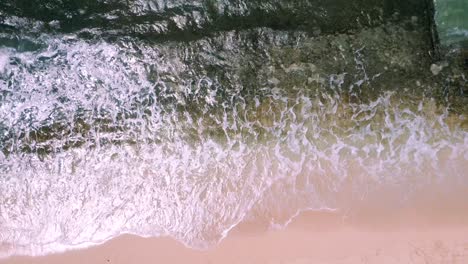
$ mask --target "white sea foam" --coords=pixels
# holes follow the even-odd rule
[[[316,107],[306,99],[298,99],[298,103],[308,108],[299,110],[307,115],[301,117],[304,121],[294,121],[298,114],[285,109],[277,127],[284,127],[284,136],[276,142],[245,143],[241,138],[222,143],[207,139],[192,145],[182,140],[175,140],[161,144],[146,144],[135,146],[108,146],[95,149],[77,148],[50,156],[41,161],[34,155],[12,155],[2,163],[1,194],[2,240],[24,249],[27,254],[43,254],[55,249],[85,243],[98,243],[121,233],[130,233],[146,236],[170,235],[192,247],[204,247],[217,242],[225,236],[229,230],[248,216],[270,219],[273,226],[284,225],[299,212],[306,209],[345,208],[352,199],[361,200],[383,186],[398,187],[403,195],[410,195],[413,190],[450,178],[468,185],[465,170],[468,133],[458,128],[451,130],[446,124],[446,113],[439,116],[430,101],[425,102],[426,112],[413,112],[404,106],[392,105],[392,95],[388,94],[371,103],[354,106],[352,124],[344,124],[332,115],[342,115],[332,106]]]
[[[207,76],[205,67],[197,72],[191,64],[195,52],[201,61],[209,57],[224,65],[225,61],[195,48],[207,41],[203,39],[189,47],[168,44],[157,48],[144,44],[132,49],[125,42],[113,43],[55,38],[43,40],[50,45],[43,51],[17,53],[11,55],[18,63],[8,66],[11,76],[8,84],[0,83],[2,90],[8,91],[0,106],[0,135],[3,153],[0,157],[0,242],[13,246],[9,253],[36,255],[99,243],[122,233],[130,233],[145,236],[171,236],[191,247],[203,248],[219,242],[234,227],[246,219],[258,219],[277,227],[287,225],[294,216],[305,210],[337,210],[348,209],[385,188],[398,190],[397,201],[405,201],[416,189],[451,180],[462,186],[467,185],[468,135],[464,113],[453,114],[430,98],[422,96],[415,98],[389,91],[381,91],[372,99],[353,102],[346,101],[341,91],[354,91],[380,74],[370,73],[361,54],[352,53],[362,79],[353,83],[359,86],[343,87],[347,73],[320,74],[320,64],[277,67],[268,64],[262,69],[269,78],[251,102],[239,92],[243,89],[237,80],[237,68],[233,67],[234,87],[226,87],[214,77]],[[310,69],[315,75],[289,90],[281,86],[288,78],[270,74],[288,68],[287,74],[300,74]],[[227,32],[224,48],[236,54],[238,47],[230,42],[237,36]],[[240,64],[235,57],[231,65]]]

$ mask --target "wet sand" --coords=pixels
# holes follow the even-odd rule
[[[468,225],[464,225],[464,218],[459,221],[441,221],[437,218],[417,217],[402,214],[401,216],[405,221],[382,224],[357,223],[351,224],[336,213],[328,213],[306,212],[297,217],[287,228],[279,230],[267,230],[259,224],[245,223],[232,230],[228,237],[217,246],[204,251],[190,249],[169,238],[142,238],[130,235],[123,235],[104,244],[86,249],[38,257],[14,257],[0,261],[1,264],[21,264],[90,263],[115,263],[119,264],[142,263],[253,263],[271,264],[276,263],[288,264],[323,263],[381,263],[432,263],[436,264],[449,263],[468,263]]]

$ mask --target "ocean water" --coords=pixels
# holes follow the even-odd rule
[[[466,19],[466,9],[468,9],[468,4],[466,1],[452,0],[437,0],[433,2],[435,2],[436,16],[435,16],[438,27],[438,30],[442,44],[447,46],[451,45],[460,46],[464,46],[465,50],[468,46],[467,42],[468,36],[468,19]]]
[[[0,6],[0,241],[3,256],[14,254],[39,255],[101,243],[120,234],[128,233],[144,236],[170,236],[193,248],[203,249],[214,245],[226,237],[231,229],[244,221],[263,221],[274,227],[284,227],[300,212],[308,210],[332,210],[344,215],[388,192],[392,193],[388,206],[400,207],[412,201],[422,189],[440,186],[440,195],[450,195],[449,185],[468,190],[468,113],[466,91],[466,70],[454,62],[435,62],[431,35],[427,20],[431,14],[423,11],[424,1],[384,1],[380,3],[335,1],[343,8],[309,1],[261,1],[257,3],[210,1],[194,1],[188,4],[183,1],[83,1],[80,5],[67,1],[4,1]]]

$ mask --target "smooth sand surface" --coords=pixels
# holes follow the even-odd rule
[[[14,257],[0,261],[1,264],[38,263],[50,264],[99,263],[105,264],[110,263],[119,264],[142,263],[240,263],[284,264],[329,263],[377,263],[381,264],[396,263],[452,264],[457,263],[464,264],[468,263],[468,225],[459,224],[435,223],[429,220],[417,221],[407,225],[366,225],[346,224],[342,217],[333,213],[318,213],[308,212],[300,215],[286,229],[269,231],[257,224],[245,223],[233,230],[226,239],[217,246],[205,251],[189,249],[169,238],[141,238],[129,235],[124,235],[99,246],[40,257]]]

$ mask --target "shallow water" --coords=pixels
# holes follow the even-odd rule
[[[389,205],[398,206],[409,202],[427,186],[441,186],[441,194],[444,186],[455,185],[462,189],[467,188],[468,130],[466,99],[463,94],[466,81],[463,70],[451,65],[444,66],[438,76],[431,72],[431,39],[422,16],[368,20],[375,22],[332,33],[320,30],[309,31],[295,26],[288,30],[287,25],[276,28],[267,23],[237,30],[231,25],[181,40],[167,33],[130,35],[123,22],[107,27],[97,23],[95,27],[64,27],[71,21],[65,16],[52,21],[39,17],[30,18],[25,10],[3,20],[0,43],[0,242],[12,249],[4,254],[42,254],[99,243],[122,233],[131,233],[143,236],[172,236],[190,247],[203,248],[216,244],[239,222],[256,220],[267,222],[273,227],[283,226],[302,210],[334,210],[347,213],[387,191],[393,193]]]

